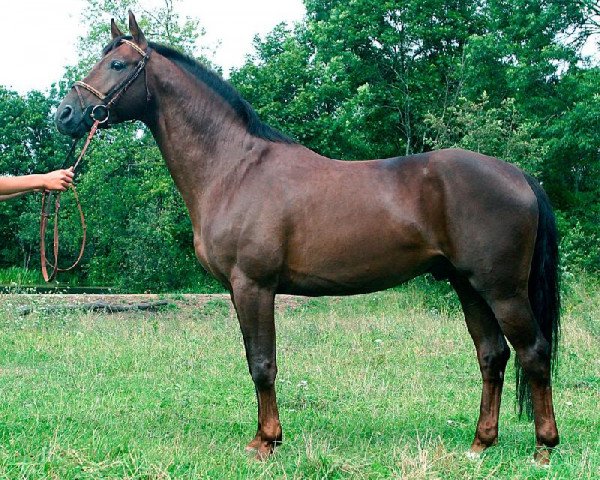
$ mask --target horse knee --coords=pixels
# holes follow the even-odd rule
[[[271,388],[274,384],[277,373],[277,368],[275,362],[270,360],[260,360],[251,363],[250,372],[253,380],[257,388],[260,390]]]

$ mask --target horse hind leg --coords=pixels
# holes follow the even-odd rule
[[[550,459],[550,452],[560,442],[553,409],[551,380],[551,346],[544,336],[533,314],[527,294],[498,298],[488,301],[500,325],[504,334],[515,350],[525,377],[529,380],[535,427],[536,441],[536,450],[534,458],[539,464],[548,464]]]
[[[457,274],[451,276],[450,280],[459,297],[464,314],[468,330],[474,342],[483,382],[479,417],[473,442],[471,446],[471,453],[478,455],[489,447],[497,443],[498,431],[498,423],[505,368],[510,355],[510,350],[497,321],[492,311],[486,302],[473,288],[466,279]]]

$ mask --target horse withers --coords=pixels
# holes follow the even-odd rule
[[[326,158],[297,143],[262,122],[247,102],[226,82],[201,64],[169,47],[147,41],[131,12],[129,20],[130,35],[124,35],[113,21],[111,25],[112,39],[91,71],[63,100],[56,113],[56,125],[62,133],[76,137],[85,134],[90,122],[87,116],[97,106],[109,116],[106,126],[126,120],[141,120],[150,129],[189,211],[193,227],[195,249],[200,263],[229,289],[238,316],[258,403],[258,430],[247,447],[263,459],[283,440],[275,392],[276,363],[274,301],[277,293],[317,296],[359,294],[388,288],[427,272],[449,279],[460,299],[469,332],[474,342],[483,380],[480,414],[471,451],[478,454],[497,441],[500,401],[505,369],[510,353],[507,339],[517,353],[517,393],[520,409],[531,410],[535,419],[536,461],[547,464],[558,439],[551,394],[551,363],[556,356],[559,320],[558,259],[556,225],[548,198],[538,183],[518,168],[497,159],[464,150],[453,149],[380,160],[346,162]]]

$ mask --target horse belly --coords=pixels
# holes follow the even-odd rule
[[[349,223],[346,228],[340,225],[329,235],[310,236],[310,232],[303,236],[303,242],[293,245],[288,251],[288,257],[280,279],[280,293],[286,293],[315,296],[324,295],[346,295],[376,291],[397,285],[427,271],[438,253],[427,245],[420,231],[413,224],[390,225],[386,228],[372,224],[357,228],[357,224]]]

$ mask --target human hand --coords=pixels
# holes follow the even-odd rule
[[[54,171],[48,173],[43,175],[43,185],[44,189],[49,190],[53,190],[64,191],[72,184],[74,175],[73,166],[68,169],[62,169]]]

